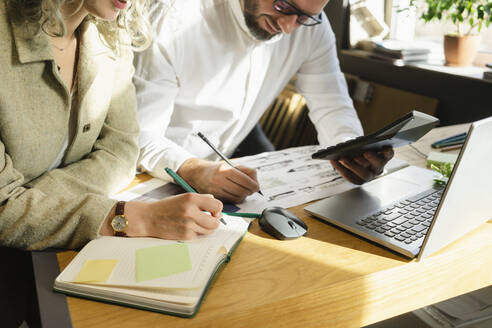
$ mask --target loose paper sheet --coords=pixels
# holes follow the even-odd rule
[[[316,145],[310,146],[296,147],[278,151],[262,153],[233,160],[234,164],[240,164],[257,170],[259,184],[264,197],[256,193],[250,196],[242,203],[237,205],[239,212],[246,212],[261,213],[266,207],[277,206],[288,208],[332,196],[358,186],[343,179],[327,160],[312,159],[311,155],[323,147]],[[139,185],[135,188],[119,194],[114,195],[114,199],[125,200],[135,199],[143,201],[155,201],[177,193],[181,189],[177,186],[158,179],[153,179]],[[386,164],[384,175],[408,166],[408,162],[394,158]],[[238,210],[224,207],[224,211],[232,212]]]
[[[240,158],[233,162],[256,169],[261,189],[265,197],[255,194],[248,197],[244,203],[238,205],[241,212],[260,212],[265,208],[271,206],[278,206],[288,208],[331,196],[358,186],[343,179],[327,160],[312,159],[311,155],[322,148],[318,145],[298,147]],[[394,158],[386,165],[384,175],[409,165],[404,161]]]

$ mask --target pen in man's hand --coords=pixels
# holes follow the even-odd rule
[[[166,173],[173,178],[176,183],[177,183],[184,189],[188,192],[193,193],[197,193],[188,183],[175,172],[171,169],[169,168],[165,168]],[[220,220],[224,225],[227,225],[226,221],[221,217]]]
[[[236,168],[230,160],[223,154],[209,141],[207,137],[200,132],[197,133],[197,134],[203,141],[209,145],[212,150],[223,160],[229,165],[233,168],[240,171],[240,170]],[[263,196],[263,194],[260,189],[258,192],[258,193]]]

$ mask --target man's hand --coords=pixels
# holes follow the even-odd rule
[[[223,161],[217,162],[212,162],[196,158],[192,158],[185,161],[176,172],[196,190],[200,193],[209,193],[222,200],[232,201],[234,203],[241,203],[247,196],[259,191],[259,186],[256,174],[256,170],[239,165],[235,169]]]
[[[382,150],[377,152],[373,151],[365,151],[361,156],[350,158],[344,157],[338,160],[330,160],[332,165],[339,173],[343,177],[350,182],[360,185],[372,179],[383,172],[384,167],[389,160],[393,157],[394,153],[392,147],[387,147]]]

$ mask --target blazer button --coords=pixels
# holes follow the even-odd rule
[[[83,132],[86,132],[90,130],[90,124],[87,124],[83,126]]]

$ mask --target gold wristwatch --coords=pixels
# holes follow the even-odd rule
[[[125,237],[127,236],[125,232],[125,228],[126,229],[128,225],[128,221],[125,216],[124,213],[125,201],[120,201],[116,204],[115,215],[111,222],[111,227],[113,228],[114,232],[114,236]]]

